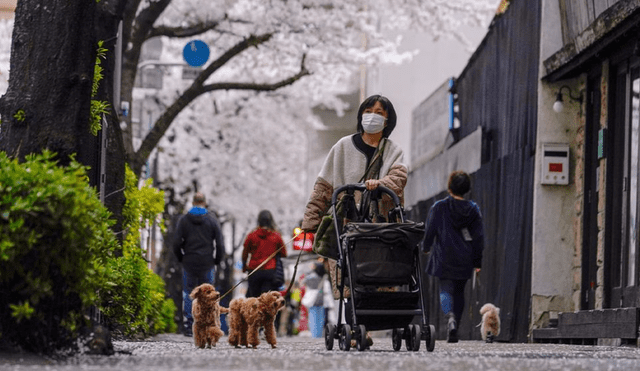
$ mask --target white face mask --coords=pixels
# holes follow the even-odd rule
[[[362,116],[362,121],[361,121],[363,129],[366,133],[373,134],[378,133],[384,129],[386,118],[381,115],[373,113],[363,113]]]

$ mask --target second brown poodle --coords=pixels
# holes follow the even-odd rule
[[[267,342],[272,348],[276,348],[276,333],[274,322],[277,312],[285,307],[285,302],[280,293],[276,291],[269,291],[261,295],[257,298],[237,298],[232,300],[229,305],[229,344],[239,348],[242,345],[255,348],[261,343],[258,335],[260,327],[264,327],[265,336]]]
[[[192,314],[194,321],[192,328],[195,345],[200,348],[209,347],[215,347],[217,342],[224,334],[221,329],[220,316],[221,313],[228,313],[229,309],[220,306],[218,302],[221,294],[210,284],[202,284],[194,289],[189,296],[193,299],[192,306]]]

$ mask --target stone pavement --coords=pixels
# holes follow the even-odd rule
[[[359,370],[365,371],[388,370],[548,370],[640,370],[640,350],[632,347],[585,346],[553,344],[522,344],[500,343],[487,344],[479,341],[462,341],[456,344],[437,341],[434,352],[427,352],[423,343],[419,352],[407,352],[404,347],[398,352],[393,352],[390,338],[374,338],[375,343],[370,350],[362,352],[353,349],[348,352],[340,351],[336,343],[332,351],[327,351],[324,346],[324,340],[298,336],[279,338],[278,349],[272,349],[264,342],[256,349],[237,349],[230,346],[224,337],[217,347],[212,349],[198,349],[193,346],[192,339],[173,334],[164,334],[145,341],[115,341],[114,345],[117,352],[114,356],[77,355],[64,360],[53,360],[26,354],[0,354],[0,370],[151,370],[155,371],[172,370]]]

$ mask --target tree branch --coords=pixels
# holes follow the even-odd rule
[[[216,90],[225,90],[236,89],[241,90],[272,91],[291,84],[305,76],[310,74],[305,65],[306,54],[302,56],[300,71],[296,74],[273,84],[239,83],[217,83],[204,86],[194,83],[170,106],[169,106],[155,123],[153,127],[147,134],[137,152],[129,158],[129,163],[133,171],[138,175],[140,174],[142,167],[154,148],[155,148],[170,126],[173,121],[183,109],[187,107],[192,101],[202,94]]]
[[[171,2],[173,0],[159,0],[148,2],[148,6],[138,12],[141,0],[129,0],[126,5],[125,16],[123,23],[123,32],[122,73],[121,100],[132,102],[132,96],[133,86],[138,70],[138,65],[143,43],[147,40],[147,36],[156,21]],[[127,124],[122,132],[126,155],[130,157],[134,155],[133,139],[133,135],[131,123],[131,115],[124,119]],[[114,102],[119,106],[120,102]]]
[[[303,77],[311,73],[305,68],[304,61],[307,55],[304,55],[302,61],[300,71],[295,75],[275,83],[270,84],[248,83],[224,82],[218,83],[214,83],[203,86],[203,91],[208,92],[219,90],[243,90],[266,91],[273,91],[292,84]]]
[[[161,26],[153,28],[148,34],[148,38],[159,36],[163,36],[180,38],[189,37],[202,34],[208,31],[213,30],[220,25],[221,21],[208,21],[201,23],[195,24],[189,27],[169,27]]]
[[[268,41],[273,35],[273,33],[265,33],[267,34],[255,35],[251,35],[238,43],[228,50],[216,60],[207,66],[194,81],[192,85],[197,85],[201,86],[213,73],[226,64],[229,60],[251,47],[256,47]]]

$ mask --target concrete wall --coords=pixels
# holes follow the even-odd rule
[[[357,88],[357,81],[354,77],[353,86],[353,93],[340,97],[348,103],[349,108],[345,110],[343,116],[338,116],[335,111],[318,107],[312,110],[325,127],[324,129],[308,130],[307,135],[307,143],[305,183],[305,188],[310,194],[327,155],[332,146],[341,138],[357,131],[357,113],[360,103],[360,97]]]
[[[580,226],[582,205],[582,182],[585,120],[584,107],[568,97],[564,88],[564,110],[560,113],[554,111],[553,107],[559,87],[568,85],[573,95],[583,92],[585,81],[584,76],[577,79],[553,84],[540,82],[538,92],[538,120],[536,140],[536,167],[534,177],[532,264],[531,291],[532,299],[531,328],[546,327],[550,313],[561,311],[573,311],[579,309],[579,296],[581,280],[581,246],[577,246],[576,239],[580,240],[582,230]],[[565,143],[570,145],[570,176],[569,185],[542,185],[541,180],[543,152],[542,148],[544,143]],[[542,61],[562,47],[562,37],[559,25],[559,9],[557,0],[543,0],[541,32],[541,51],[540,76],[544,76],[545,72]]]
[[[475,131],[438,155],[418,168],[413,169],[409,175],[407,185],[405,189],[405,205],[415,205],[420,201],[428,199],[447,189],[447,183],[449,174],[455,170],[461,170],[471,174],[478,170],[481,164],[482,130],[479,126]]]
[[[604,291],[604,276],[605,236],[606,192],[607,158],[600,158],[598,180],[599,178],[598,189],[598,200],[597,223],[598,232],[596,264],[597,264],[597,272],[595,309],[603,309]],[[602,65],[602,77],[600,83],[601,103],[600,128],[608,128],[609,114],[608,106],[610,81],[609,80],[609,61],[605,60]]]

